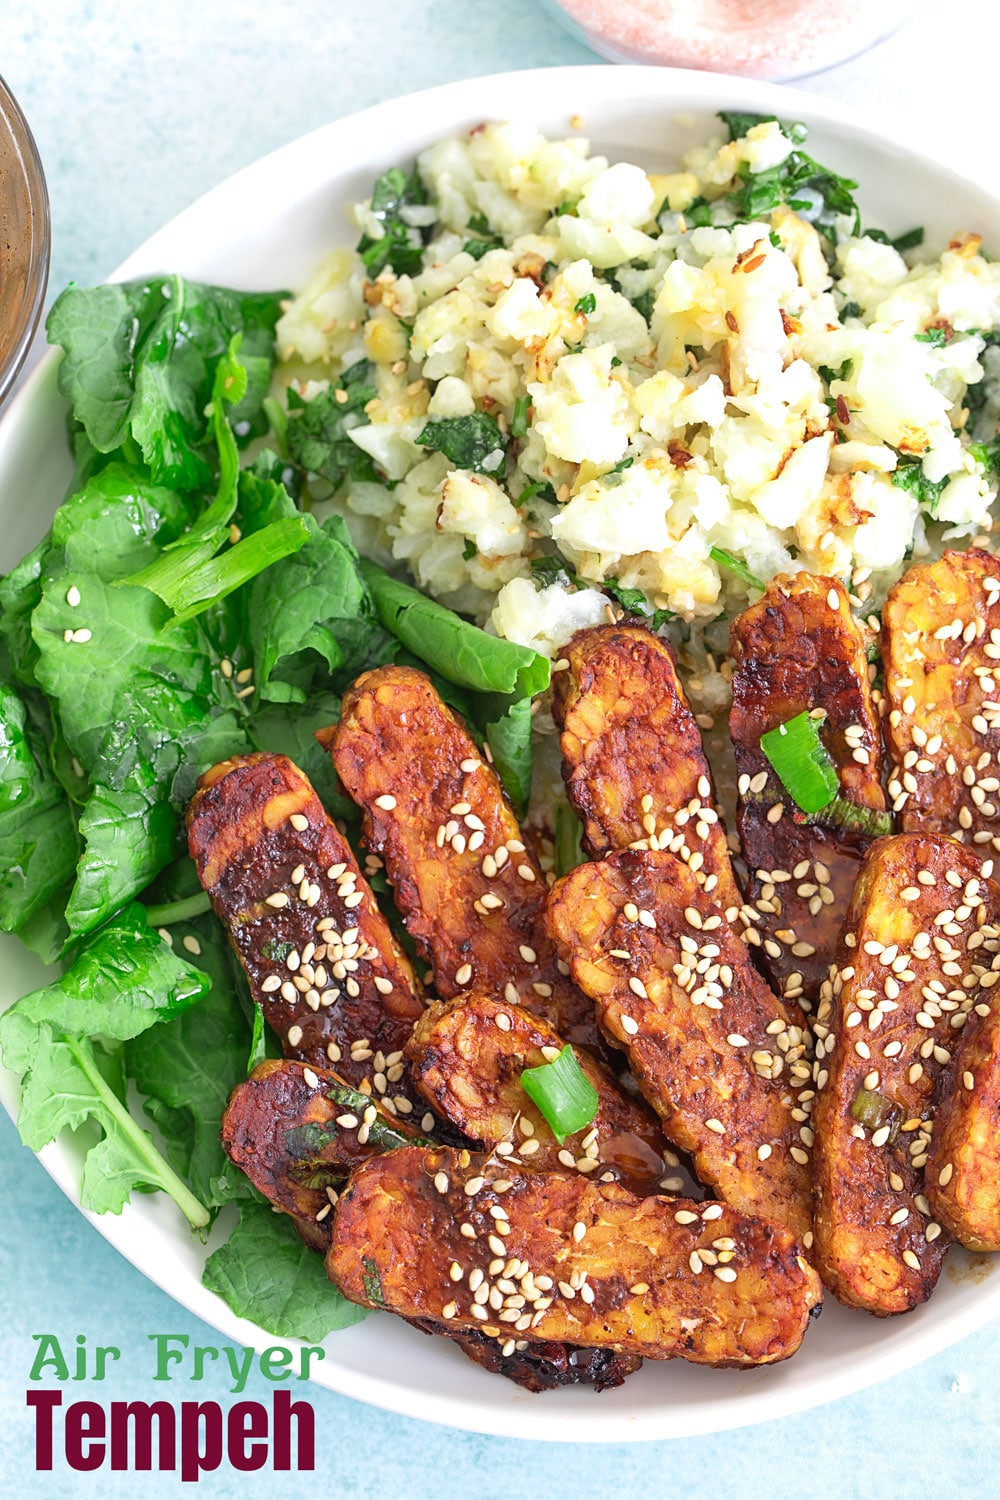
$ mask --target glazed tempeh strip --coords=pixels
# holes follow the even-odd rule
[[[783,1223],[807,1248],[811,1242],[810,1150],[812,1135],[808,1123],[810,1075],[802,1017],[774,996],[750,961],[746,947],[697,884],[688,867],[669,854],[628,851],[571,872],[553,887],[549,913],[550,927],[579,984],[596,1001],[600,1025],[625,1052],[640,1089],[660,1115],[668,1139],[693,1156],[696,1175],[735,1208]]]
[[[1000,1009],[982,993],[976,1009],[980,1014],[967,1025],[944,1080],[925,1171],[926,1195],[935,1217],[951,1235],[970,1250],[1000,1251]],[[1000,955],[995,955],[991,974],[983,976],[983,990],[988,980],[1000,979]]]
[[[822,997],[816,1023],[815,1100],[813,1112],[816,1209],[815,1260],[827,1284],[841,1300],[883,1316],[908,1310],[928,1297],[938,1277],[947,1240],[927,1201],[924,1169],[931,1143],[937,1087],[966,1021],[992,981],[1000,912],[1000,890],[980,857],[951,840],[933,836],[903,835],[878,841],[868,853],[852,903],[837,964]]]
[[[1000,564],[989,552],[974,548],[964,553],[947,552],[934,564],[911,568],[889,594],[883,613],[882,646],[888,707],[887,736],[894,763],[888,790],[904,831],[946,834],[991,853],[1000,850]]]
[[[598,1176],[602,1181],[617,1180],[639,1195],[659,1190],[670,1167],[678,1163],[661,1132],[659,1121],[644,1103],[626,1096],[610,1072],[582,1050],[578,1055],[580,1067],[600,1097],[596,1116],[584,1129],[558,1143],[544,1117],[521,1087],[522,1071],[553,1061],[566,1045],[549,1025],[520,1007],[487,996],[470,995],[448,1004],[433,1005],[424,1013],[406,1048],[414,1086],[434,1109],[470,1139],[495,1150],[496,1155],[516,1165],[539,1170],[569,1170]]]
[[[724,827],[717,809],[711,772],[670,646],[641,624],[602,625],[576,634],[564,652],[569,667],[554,676],[553,711],[561,731],[563,773],[570,802],[584,822],[586,845],[595,858],[624,848],[668,849],[689,864],[698,881],[733,923],[744,903],[734,880]]]
[[[221,1144],[232,1161],[270,1202],[301,1222],[312,1244],[329,1239],[329,1217],[339,1189],[352,1168],[372,1154],[421,1141],[421,1135],[404,1121],[395,1118],[370,1097],[347,1085],[334,1072],[289,1059],[265,1059],[231,1094],[221,1124]]]
[[[512,1172],[492,1159],[410,1147],[365,1163],[354,1174],[337,1207],[327,1270],[346,1297],[408,1317],[434,1315],[456,1328],[614,1348],[655,1359],[681,1357],[702,1364],[742,1367],[778,1361],[796,1352],[822,1289],[793,1237],[784,1228],[719,1204],[660,1197],[636,1198],[617,1185],[589,1181],[577,1174]]]
[[[363,808],[365,841],[384,861],[397,906],[421,954],[431,963],[438,995],[448,999],[469,990],[495,994],[545,1017],[568,1042],[599,1046],[591,1005],[560,970],[543,921],[547,886],[505,796],[498,777],[456,716],[445,706],[426,675],[408,667],[385,667],[363,675],[345,695],[340,724],[319,734],[349,795]]]
[[[222,1141],[228,1155],[273,1205],[290,1214],[307,1245],[325,1255],[330,1245],[333,1207],[349,1170],[368,1157],[421,1141],[416,1132],[328,1071],[291,1060],[263,1062],[231,1095],[222,1123]],[[415,1319],[422,1331],[447,1336],[474,1362],[534,1392],[584,1382],[600,1389],[617,1385],[640,1364],[639,1359],[609,1351],[585,1351],[550,1342],[528,1346],[519,1339],[494,1340],[480,1332],[455,1333],[446,1323]]]
[[[402,1049],[423,1007],[411,966],[392,935],[345,839],[330,819],[305,775],[286,756],[248,755],[219,764],[203,776],[188,811],[189,846],[201,880],[247,974],[252,994],[289,1055],[323,1066],[333,1064],[347,1082],[378,1094],[390,1112],[412,1113],[412,1102],[404,1076]]]
[[[844,586],[832,579],[803,573],[774,577],[762,598],[739,616],[732,624],[733,696],[730,724],[738,775],[738,832],[750,876],[747,914],[759,932],[748,935],[777,990],[810,1009],[828,970],[870,835],[815,818],[805,823],[759,745],[763,734],[807,711],[819,716],[820,736],[838,770],[841,797],[867,814],[885,815],[880,727],[869,683],[864,634],[853,618]]]

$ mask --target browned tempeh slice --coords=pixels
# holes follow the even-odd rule
[[[777,990],[810,1008],[825,978],[871,834],[815,820],[806,823],[759,747],[762,734],[806,711],[824,713],[819,733],[838,770],[841,798],[860,809],[862,819],[879,815],[888,832],[882,779],[881,733],[869,683],[864,634],[853,618],[845,589],[836,580],[801,573],[774,577],[762,598],[733,621],[730,644],[734,667],[730,731],[736,755],[739,799],[737,821],[743,853],[750,873],[749,904],[759,915],[758,955]]]
[[[671,1163],[676,1163],[655,1116],[644,1103],[625,1095],[608,1069],[581,1050],[577,1055],[581,1068],[599,1096],[598,1110],[590,1125],[559,1143],[544,1118],[520,1085],[523,1071],[552,1061],[563,1050],[564,1042],[547,1023],[518,1006],[483,995],[469,995],[451,1003],[431,1006],[423,1015],[406,1047],[413,1083],[429,1104],[470,1139],[492,1148],[507,1161],[539,1170],[573,1170],[600,1175],[601,1180],[619,1180],[632,1191],[642,1194],[657,1191]]]
[[[288,1054],[319,1065],[334,1065],[347,1082],[384,1093],[388,1108],[408,1115],[413,1105],[402,1069],[402,1050],[423,1007],[411,965],[393,937],[347,843],[325,811],[307,778],[286,756],[248,754],[219,764],[204,775],[188,810],[189,847],[201,880],[247,974],[251,991]]]
[[[371,1155],[424,1139],[407,1122],[393,1117],[375,1100],[345,1084],[335,1073],[291,1059],[265,1059],[231,1094],[221,1124],[221,1142],[228,1156],[268,1200],[301,1222],[310,1233],[310,1243],[323,1245],[328,1238],[331,1203],[352,1168]]]
[[[808,1108],[810,1076],[802,1017],[774,996],[751,963],[746,947],[699,887],[688,867],[669,854],[627,851],[573,871],[554,886],[549,909],[550,927],[580,986],[596,1000],[601,1027],[625,1050],[639,1087],[661,1117],[668,1138],[693,1156],[696,1174],[735,1208],[781,1222],[808,1248],[811,1224]]]
[[[526,1342],[519,1337],[505,1332],[496,1337],[468,1331],[461,1333],[454,1332],[447,1323],[421,1319],[411,1321],[425,1333],[441,1335],[458,1345],[464,1355],[488,1372],[502,1375],[524,1389],[537,1393],[581,1384],[593,1386],[596,1392],[617,1387],[642,1366],[641,1357],[610,1349],[587,1348],[553,1341]]]
[[[935,1127],[925,1171],[926,1193],[933,1215],[952,1236],[968,1248],[981,1251],[1000,1251],[1000,1011],[994,998],[991,1005],[983,994],[976,1008],[981,1012],[965,1029],[944,1079],[935,1119]],[[1000,956],[994,956],[992,974],[983,976],[984,980],[998,977]],[[994,927],[992,937],[1000,936],[1000,931]]]
[[[273,1205],[290,1214],[307,1245],[325,1255],[330,1245],[333,1206],[349,1170],[368,1157],[422,1140],[405,1122],[396,1120],[370,1098],[346,1086],[334,1073],[288,1059],[264,1061],[231,1095],[222,1123],[222,1141],[228,1155]],[[498,1341],[478,1332],[455,1333],[446,1323],[419,1320],[422,1331],[444,1335],[456,1343],[470,1360],[534,1392],[577,1383],[592,1384],[599,1390],[620,1384],[642,1361],[609,1351],[582,1350],[551,1342],[528,1347],[516,1339]]]
[[[797,1350],[822,1288],[787,1229],[718,1204],[663,1197],[637,1198],[617,1184],[594,1182],[576,1174],[513,1172],[495,1159],[406,1147],[357,1168],[337,1207],[327,1270],[350,1300],[410,1317],[435,1317],[459,1329],[608,1347],[656,1359],[679,1357],[705,1364],[742,1367],[781,1360]]]
[[[988,973],[998,947],[996,925],[1000,910],[1000,890],[978,855],[951,840],[934,836],[901,835],[876,842],[868,852],[848,917],[838,962],[824,991],[817,1016],[814,1107],[815,1261],[826,1283],[842,1301],[884,1316],[908,1310],[928,1297],[938,1277],[947,1241],[927,1202],[924,1170],[931,1141],[937,1084],[967,1018],[980,999],[983,973]]]
[[[990,553],[974,547],[965,553],[947,552],[936,563],[911,568],[889,594],[883,613],[882,646],[888,707],[887,736],[893,762],[889,791],[904,831],[948,834],[992,852],[1000,850],[1000,564]]]
[[[604,625],[577,632],[564,652],[569,668],[554,675],[553,711],[562,733],[563,773],[570,801],[584,822],[586,845],[595,857],[626,848],[668,849],[686,861],[715,903],[735,922],[743,903],[733,875],[724,826],[717,810],[712,778],[697,726],[683,690],[670,646],[643,625]]]
[[[445,706],[426,675],[408,667],[384,667],[361,676],[344,697],[341,723],[317,736],[332,751],[335,767],[347,791],[363,810],[365,841],[384,861],[399,910],[419,950],[433,967],[435,989],[446,999],[468,990],[494,993],[545,1017],[568,1042],[599,1046],[592,1005],[560,970],[543,920],[548,887],[495,774],[456,715]]]

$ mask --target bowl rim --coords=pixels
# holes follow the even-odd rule
[[[835,128],[851,143],[903,152],[909,166],[947,172],[951,180],[1000,207],[1000,199],[935,156],[907,141],[901,130],[868,123],[858,111],[800,89],[729,75],[645,66],[611,68],[601,63],[511,71],[452,82],[392,98],[323,125],[251,162],[196,199],[129,255],[110,275],[109,281],[155,272],[162,245],[194,228],[210,199],[216,210],[234,201],[257,176],[274,179],[294,156],[350,148],[352,136],[381,119],[423,110],[436,119],[446,104],[458,130],[466,117],[505,117],[500,105],[508,87],[526,87],[546,101],[542,108],[553,115],[573,92],[596,88],[599,103],[624,102],[642,89],[666,96],[673,86],[688,96],[676,110],[713,112],[723,103],[758,109],[763,113],[804,114],[818,125]],[[986,1294],[955,1310],[946,1325],[922,1326],[921,1308],[875,1343],[876,1325],[864,1356],[819,1378],[785,1383],[771,1391],[733,1379],[725,1396],[690,1409],[683,1426],[671,1421],[668,1395],[654,1414],[609,1410],[602,1421],[587,1420],[570,1408],[561,1413],[555,1392],[542,1403],[527,1402],[523,1393],[490,1388],[490,1400],[479,1399],[479,1386],[470,1378],[468,1394],[451,1396],[394,1378],[392,1370],[377,1375],[320,1365],[325,1387],[396,1413],[496,1436],[555,1441],[596,1442],[643,1441],[716,1432],[791,1415],[863,1389],[934,1355],[1000,1313],[1000,1276]],[[135,1209],[112,1221],[80,1209],[98,1231],[155,1284],[224,1333],[262,1349],[273,1342],[272,1336],[239,1318],[197,1282],[186,1296],[136,1249],[136,1237],[123,1231]],[[53,387],[59,352],[52,349],[32,372],[0,421],[0,474],[11,450],[16,461],[15,423],[30,415],[31,404]],[[55,1143],[40,1154],[43,1166],[78,1207],[74,1161]],[[0,1089],[9,1112],[16,1093],[9,1073],[0,1077]],[[726,1373],[712,1372],[725,1384]]]
[[[51,254],[51,220],[49,194],[40,153],[24,112],[4,77],[0,75],[0,122],[7,125],[13,150],[13,162],[20,167],[19,187],[24,190],[29,226],[28,254],[24,257],[27,296],[20,302],[9,342],[6,364],[0,370],[0,404],[10,391],[27,355],[39,323],[46,296]]]

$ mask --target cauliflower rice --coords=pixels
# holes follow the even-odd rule
[[[610,598],[678,622],[686,637],[740,609],[774,573],[804,569],[843,579],[862,615],[873,609],[909,559],[944,541],[990,531],[996,481],[989,451],[972,440],[994,437],[1000,405],[1000,266],[982,256],[978,235],[961,234],[935,259],[861,231],[850,198],[814,185],[771,192],[768,210],[741,221],[741,206],[785,180],[804,138],[803,128],[743,117],[744,131],[697,146],[666,176],[591,154],[585,139],[550,140],[522,123],[493,124],[425,150],[392,220],[377,196],[353,210],[368,258],[336,250],[288,306],[277,328],[284,380],[307,402],[339,379],[361,361],[374,395],[343,424],[363,463],[328,496],[347,517],[361,549],[388,566],[405,567],[420,587],[500,634],[555,658],[575,630],[605,619]]]

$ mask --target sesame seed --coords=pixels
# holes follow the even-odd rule
[[[731,1283],[737,1279],[737,1271],[728,1265],[722,1265],[715,1268],[713,1273],[717,1279],[724,1282]]]
[[[622,1014],[621,1021],[622,1030],[628,1035],[633,1036],[637,1034],[639,1030],[639,1024],[630,1016]]]
[[[201,945],[197,938],[191,935],[185,935],[182,940],[182,945],[187,951],[196,956],[201,955]]]
[[[303,1033],[301,1027],[297,1025],[292,1025],[286,1034],[286,1041],[293,1048],[298,1046],[301,1042]]]
[[[629,980],[629,987],[633,994],[642,999],[648,999],[648,995],[645,987],[641,979],[636,976],[632,976]]]
[[[81,595],[77,585],[72,585],[67,592],[66,599],[67,604],[72,607],[78,607],[81,601]]]
[[[586,1233],[586,1225],[581,1221],[577,1221],[574,1225],[572,1233],[574,1241],[578,1243],[583,1240]]]
[[[88,643],[92,638],[92,633],[90,629],[82,628],[73,631],[70,636],[70,640],[74,643]]]
[[[388,811],[392,811],[397,805],[395,797],[390,794],[384,794],[376,798],[374,805],[383,810]]]
[[[921,1269],[921,1264],[916,1254],[911,1249],[907,1249],[902,1252],[902,1258],[905,1264],[912,1269],[918,1271]]]
[[[953,1176],[954,1168],[952,1163],[948,1163],[943,1167],[939,1173],[938,1180],[939,1185],[943,1187],[947,1186]]]
[[[716,1118],[710,1118],[705,1121],[706,1128],[719,1135],[725,1134],[725,1126]]]
[[[769,1143],[764,1143],[758,1147],[757,1152],[758,1159],[762,1161],[766,1160],[772,1155],[772,1147]]]
[[[307,830],[309,826],[309,819],[302,814],[296,813],[290,816],[289,821],[291,825],[296,831],[303,832]]]
[[[319,1081],[318,1077],[314,1071],[308,1067],[303,1069],[302,1076],[307,1086],[311,1089],[315,1089],[319,1087]]]
[[[485,1184],[485,1178],[478,1176],[470,1179],[465,1183],[464,1188],[465,1195],[469,1197],[474,1197],[479,1193]]]
[[[699,1215],[689,1210],[678,1210],[674,1215],[675,1222],[682,1225],[688,1225],[699,1221]]]
[[[459,968],[455,974],[455,983],[460,986],[466,985],[472,977],[472,964],[466,963]]]
[[[289,898],[286,892],[275,892],[265,897],[265,903],[273,907],[278,909],[286,907],[289,902]]]

